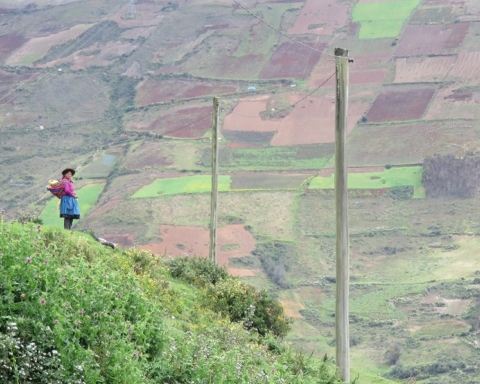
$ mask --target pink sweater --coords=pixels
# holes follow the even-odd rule
[[[64,178],[63,177],[62,182],[65,182],[64,191],[63,195],[66,195],[74,197],[76,196],[74,189],[73,182],[72,182],[66,178]]]

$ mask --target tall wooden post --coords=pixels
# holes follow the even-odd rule
[[[215,263],[216,263],[217,234],[217,221],[218,175],[218,126],[219,104],[217,98],[213,98],[212,137],[212,176],[211,199],[210,231],[210,246],[209,259]]]
[[[348,95],[348,50],[340,48],[335,48],[336,80],[335,148],[335,184],[336,206],[336,363],[343,381],[350,382],[349,322],[349,246],[348,223],[348,199],[347,176],[346,151]]]

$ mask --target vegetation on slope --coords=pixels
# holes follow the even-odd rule
[[[279,303],[265,292],[258,292],[204,259],[162,259],[137,249],[112,250],[92,241],[86,234],[0,220],[0,312],[0,382],[17,383],[225,383],[340,383],[335,369],[326,358],[322,362],[295,351],[281,341],[290,327]]]

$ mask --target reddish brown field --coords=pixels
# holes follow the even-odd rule
[[[167,136],[189,138],[196,138],[201,137],[211,128],[212,124],[211,118],[212,108],[211,106],[191,106],[165,113],[150,124],[142,124],[144,123],[133,124],[132,129],[137,130],[144,130]]]
[[[440,25],[442,24],[430,25],[407,25],[394,54],[398,57],[420,55],[450,53],[456,48],[460,46],[468,31],[469,27],[469,23],[457,23],[459,24]]]
[[[280,121],[268,120],[262,120],[259,113],[267,111],[267,102],[270,96],[268,95],[262,95],[258,96],[245,98],[239,101],[237,105],[230,114],[228,114],[225,118],[223,126],[223,130],[228,131],[244,131],[267,132],[277,131],[276,130]]]
[[[42,57],[48,53],[49,49],[56,45],[60,45],[76,38],[89,28],[82,25],[79,25],[69,29],[45,37],[33,38],[29,40],[19,49],[12,55],[8,59],[6,62],[9,65],[16,65],[20,64],[23,57],[29,55],[36,54]]]
[[[209,257],[209,249],[210,237],[209,230],[202,227],[195,227],[162,225],[160,231],[160,236],[163,241],[158,244],[150,244],[139,247],[152,252],[159,255],[180,256],[184,255]],[[228,258],[247,256],[254,250],[256,242],[251,233],[245,230],[243,224],[234,224],[223,227],[217,229],[217,263],[222,266],[228,266]],[[232,250],[221,250],[230,248],[227,246],[231,246]]]
[[[430,105],[427,113],[425,117],[427,119],[453,119],[457,118],[470,119],[478,119],[479,115],[480,96],[480,92],[473,90],[458,90],[458,84],[452,86],[440,89],[435,96]]]
[[[451,56],[421,57],[397,58],[396,63],[396,70],[394,83],[434,82],[441,81],[445,79],[456,63],[457,57],[453,55]]]
[[[150,79],[146,79],[137,87],[137,105],[142,106],[157,103],[169,102],[173,99],[180,99],[191,98],[216,94],[222,94],[235,92],[237,88],[232,86],[217,86],[210,84],[196,83],[181,81],[158,81]]]
[[[330,143],[335,141],[335,102],[334,98],[318,98],[308,97],[298,104],[287,117],[282,120],[277,131],[270,144],[278,146],[320,143]],[[363,115],[368,108],[369,104],[365,102],[351,102],[349,106],[349,113],[347,125],[348,134],[352,131],[357,122]],[[304,97],[300,94],[296,94],[292,100],[293,103]]]
[[[449,73],[449,76],[455,77],[468,80],[471,79],[476,79],[480,78],[480,52],[467,52],[463,51],[458,54],[457,60]]]
[[[0,37],[0,62],[4,62],[7,57],[13,52],[24,44],[28,39],[21,35],[4,35]]]
[[[350,6],[346,3],[340,2],[333,0],[307,0],[293,26],[288,32],[290,34],[310,34],[331,35],[334,30],[344,27],[349,19],[348,11]]]
[[[368,112],[367,117],[368,121],[375,122],[399,121],[420,119],[423,115],[431,99],[435,92],[435,88],[431,87],[402,87],[400,88],[396,87],[394,88],[387,88],[377,96],[371,108]]]
[[[294,42],[289,41],[281,44],[280,46],[267,63],[258,76],[263,79],[286,78],[296,78],[303,79],[310,76],[313,68],[317,63],[321,57],[321,53],[311,50],[304,46]],[[307,45],[309,45],[322,52],[326,46],[326,43],[313,44],[306,42]]]

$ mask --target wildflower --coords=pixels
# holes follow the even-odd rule
[[[45,304],[46,302],[46,300],[42,298],[40,301],[41,304]]]
[[[62,281],[62,284],[66,284],[66,280],[64,278]]]
[[[24,300],[25,296],[25,294],[23,293],[20,295],[20,299],[23,300]]]
[[[117,292],[117,296],[120,297],[121,295],[121,293],[119,292]]]
[[[137,351],[136,353],[135,351],[133,354],[133,357],[137,357],[138,355]]]
[[[55,324],[58,324],[59,322],[58,318],[57,320],[56,318],[54,321]]]
[[[96,311],[94,314],[94,317],[98,317],[98,313]]]
[[[132,328],[129,328],[128,331],[129,332],[131,333],[132,332]]]
[[[32,260],[29,256],[26,260],[27,263],[31,263]]]
[[[45,260],[44,263],[47,264],[48,264],[48,260]]]
[[[82,317],[85,313],[83,310],[80,310],[79,313]]]

